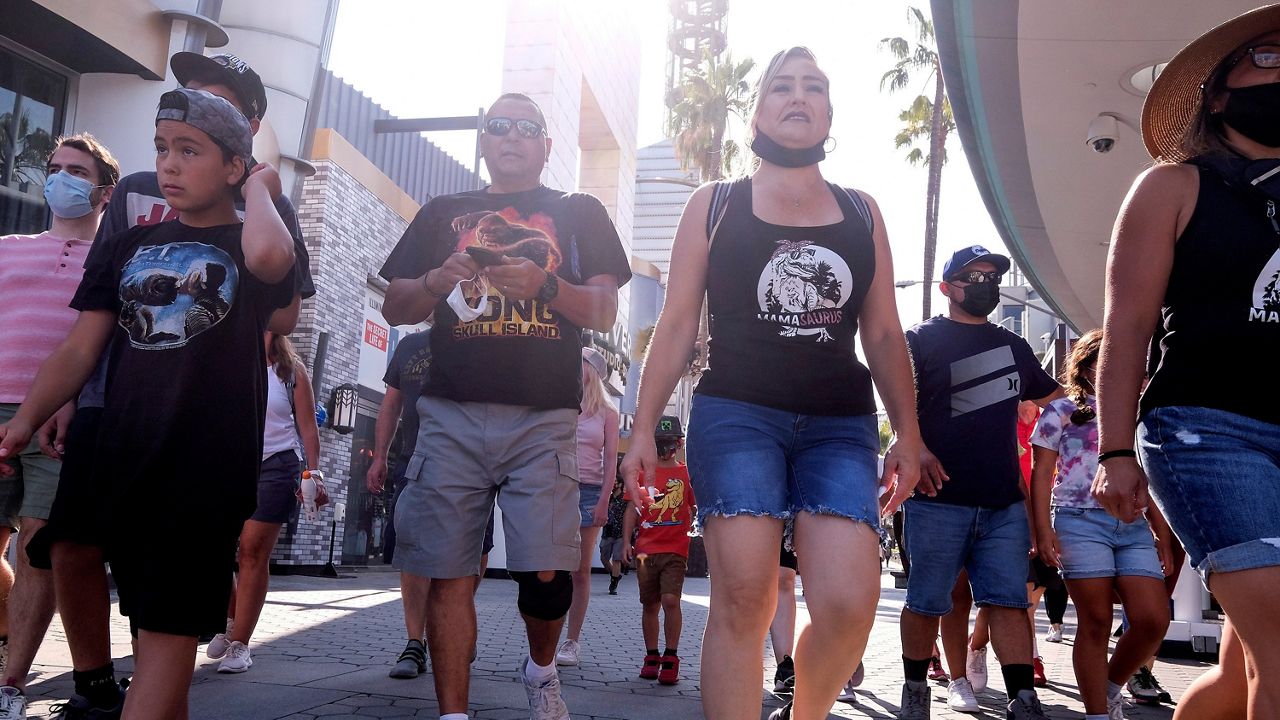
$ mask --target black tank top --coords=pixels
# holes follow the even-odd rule
[[[1280,424],[1280,388],[1275,367],[1280,350],[1280,203],[1253,189],[1231,186],[1213,169],[1198,166],[1200,183],[1195,211],[1175,246],[1174,261],[1152,350],[1153,375],[1141,401],[1141,413],[1163,406],[1198,406],[1228,411],[1266,422]]]
[[[854,341],[861,307],[875,272],[875,251],[867,220],[845,190],[829,184],[845,218],[836,224],[818,227],[786,227],[765,222],[754,216],[750,178],[734,182],[708,258],[707,287],[710,320],[709,365],[697,387],[696,392],[808,415],[862,415],[876,412],[869,370],[856,358]]]

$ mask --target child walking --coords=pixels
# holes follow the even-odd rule
[[[78,392],[113,334],[100,449],[95,464],[96,478],[111,488],[109,513],[116,528],[106,547],[123,612],[137,636],[136,669],[123,712],[130,718],[185,718],[197,638],[224,628],[237,536],[255,507],[267,399],[263,337],[273,311],[293,301],[293,242],[272,201],[282,193],[278,174],[267,165],[248,170],[252,134],[245,116],[227,101],[203,91],[177,89],[161,96],[155,131],[156,167],[165,200],[181,214],[177,220],[130,229],[94,244],[86,261],[85,275],[70,305],[80,313],[66,340],[41,367],[28,396],[12,420],[0,428],[0,459],[24,447],[34,430]],[[246,210],[242,225],[234,209],[236,188],[242,188]]]
[[[1092,498],[1091,489],[1098,467],[1098,436],[1094,392],[1097,359],[1102,342],[1102,331],[1094,329],[1077,340],[1066,363],[1062,378],[1068,397],[1052,402],[1041,415],[1031,439],[1034,447],[1032,481],[1034,524],[1040,558],[1048,565],[1059,568],[1075,606],[1079,624],[1073,652],[1073,664],[1088,720],[1124,720],[1121,687],[1158,648],[1171,618],[1163,581],[1169,565],[1171,531],[1153,503],[1132,523],[1124,523],[1111,516]],[[1109,663],[1106,656],[1116,594],[1120,599],[1131,626],[1118,642]]]
[[[675,458],[683,443],[684,434],[678,417],[665,416],[660,419],[654,434],[658,457],[654,478],[642,478],[643,490],[650,493],[652,501],[641,516],[634,498],[629,498],[624,516],[624,561],[636,563],[640,599],[642,606],[642,630],[646,654],[640,673],[641,679],[657,679],[661,685],[675,685],[679,679],[678,645],[682,627],[681,594],[686,571],[695,501],[686,466]],[[658,653],[659,610],[663,614],[663,627],[666,646],[662,654]]]

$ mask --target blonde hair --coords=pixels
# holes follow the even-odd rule
[[[287,336],[274,333],[270,333],[271,337],[270,345],[267,353],[268,361],[275,366],[278,377],[285,382],[292,382],[296,376],[298,368],[303,367],[303,363],[294,346]]]
[[[584,359],[582,364],[587,374],[587,379],[584,383],[581,407],[583,415],[592,416],[604,410],[611,412],[617,412],[600,376],[593,366]]]
[[[786,61],[794,57],[803,58],[817,64],[816,58],[811,50],[803,46],[794,46],[776,53],[760,76],[753,97],[751,114],[748,123],[748,137],[753,140],[756,132],[755,126],[764,98],[767,94],[768,89],[781,70]],[[829,80],[824,72],[818,69],[828,86],[828,121],[832,116],[832,109],[829,94]]]

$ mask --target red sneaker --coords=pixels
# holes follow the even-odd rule
[[[650,680],[658,679],[661,665],[661,656],[654,654],[647,654],[645,658],[639,674],[639,678]]]
[[[665,685],[673,685],[678,683],[679,679],[679,658],[675,655],[663,655],[661,658],[661,667],[658,676],[659,683]]]
[[[1033,683],[1035,687],[1045,687],[1047,683],[1044,666],[1041,658],[1037,657],[1032,661],[1033,669]]]
[[[929,680],[941,682],[948,682],[950,678],[943,668],[939,658],[937,656],[933,656],[930,661],[928,676]]]

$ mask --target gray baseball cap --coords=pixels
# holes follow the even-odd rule
[[[202,131],[248,163],[252,152],[252,132],[247,118],[227,100],[204,91],[181,88],[167,92],[161,96],[156,121],[169,120],[185,123]]]

